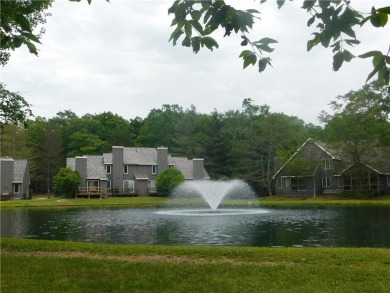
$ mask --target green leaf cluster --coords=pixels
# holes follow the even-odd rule
[[[383,81],[387,84],[389,84],[390,70],[390,58],[389,54],[385,55],[382,52],[378,51],[372,51],[364,53],[358,57],[362,58],[368,58],[372,57],[372,63],[374,68],[372,72],[368,75],[367,80],[367,81],[371,79],[376,73],[377,75],[377,80],[379,81]],[[389,51],[390,53],[390,48]]]
[[[53,183],[54,191],[56,195],[72,195],[80,184],[81,182],[81,178],[79,173],[78,172],[68,168],[61,168],[58,173],[58,174],[53,177]]]
[[[176,0],[168,10],[168,14],[174,15],[171,25],[175,27],[174,31],[171,34],[169,39],[175,47],[180,37],[184,36],[182,42],[182,46],[191,47],[194,53],[198,53],[201,48],[205,47],[211,51],[215,48],[219,47],[218,42],[210,35],[220,27],[225,31],[224,36],[230,36],[232,32],[247,32],[252,28],[254,21],[254,14],[259,12],[253,9],[245,11],[235,9],[223,1],[194,1]]]
[[[185,181],[185,178],[182,173],[178,169],[174,168],[168,168],[164,170],[157,176],[156,183],[156,185],[157,191],[159,195],[168,196],[169,196],[172,191],[180,184]]]
[[[248,65],[255,65],[258,59],[258,70],[260,73],[264,71],[268,65],[272,66],[271,62],[271,58],[267,57],[262,57],[263,52],[273,52],[274,49],[268,46],[273,43],[277,43],[277,41],[273,39],[266,37],[254,42],[250,42],[245,36],[241,36],[244,40],[241,45],[246,45],[250,43],[252,47],[252,50],[243,50],[239,56],[239,58],[243,58],[243,66],[244,70]]]
[[[1,43],[0,62],[3,66],[6,64],[10,56],[9,51],[12,51],[24,45],[28,48],[29,52],[38,56],[38,51],[35,44],[40,43],[40,35],[34,32],[34,30],[37,26],[46,22],[46,18],[49,14],[45,12],[51,5],[53,0],[43,0],[41,1],[1,1],[1,8],[0,13],[1,17],[0,38]]]
[[[240,44],[244,46],[251,45],[251,50],[243,50],[239,57],[243,59],[243,68],[258,63],[259,72],[264,71],[267,66],[271,64],[271,58],[261,55],[265,52],[270,54],[274,49],[270,47],[268,43],[258,41],[252,43],[246,34],[252,27],[259,11],[254,9],[238,10],[222,1],[197,1],[176,0],[168,10],[168,14],[175,14],[171,25],[176,27],[169,40],[175,45],[181,35],[185,35],[182,46],[191,47],[196,54],[204,46],[211,50],[218,48],[218,44],[211,36],[219,27],[225,30],[225,36],[230,36],[232,32],[241,33],[243,39]],[[364,13],[360,13],[352,7],[350,1],[334,0],[304,0],[301,8],[305,10],[312,15],[307,22],[308,26],[316,26],[317,31],[313,32],[313,38],[307,42],[307,51],[320,44],[326,48],[331,47],[333,54],[333,70],[338,71],[344,63],[352,61],[356,56],[344,47],[348,46],[352,47],[361,43],[356,37],[356,29],[369,21],[376,28],[383,27],[387,24],[390,7],[372,8],[367,17],[363,17]],[[377,73],[379,80],[389,83],[388,78],[388,63],[386,58],[389,54],[389,51],[381,60],[378,56],[373,62],[374,69],[367,80]],[[282,8],[285,4],[286,0],[276,0],[277,8]],[[208,34],[208,40],[202,42],[202,38]],[[198,33],[198,37],[193,36],[194,30]],[[268,0],[261,0],[261,4]],[[203,17],[203,24],[199,23]]]
[[[26,128],[28,118],[33,116],[30,108],[31,106],[24,98],[17,93],[11,92],[7,90],[5,85],[0,82],[0,128],[7,124],[23,124]]]

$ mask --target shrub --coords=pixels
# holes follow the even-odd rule
[[[53,182],[54,192],[57,196],[58,195],[72,196],[77,188],[80,184],[81,182],[81,178],[78,172],[73,170],[69,168],[61,168],[58,173],[58,174],[53,177]]]
[[[181,183],[185,181],[185,179],[183,175],[180,171],[180,170],[173,168],[168,168],[164,170],[157,176],[156,182],[156,186],[158,194],[164,196],[169,196],[172,190],[175,188]]]

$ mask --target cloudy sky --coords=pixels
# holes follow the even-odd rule
[[[161,108],[163,104],[177,104],[186,109],[194,104],[200,113],[210,113],[215,109],[219,112],[240,109],[244,98],[251,98],[256,105],[268,104],[273,112],[281,112],[301,118],[307,123],[319,124],[317,117],[320,111],[328,108],[328,103],[337,96],[361,88],[371,68],[371,61],[357,58],[353,62],[344,64],[339,72],[332,72],[332,52],[317,46],[307,54],[306,43],[314,29],[305,27],[309,15],[300,8],[302,1],[287,2],[279,12],[274,0],[260,6],[258,1],[248,0],[244,1],[232,0],[226,2],[243,9],[255,8],[261,11],[261,20],[251,33],[253,40],[268,36],[279,41],[271,55],[273,66],[260,75],[254,67],[242,68],[240,37],[217,38],[220,48],[212,53],[206,49],[194,55],[191,49],[178,45],[174,47],[168,40],[172,30],[170,26],[172,18],[167,11],[173,1],[159,1],[111,0],[111,4],[101,0],[94,0],[90,6],[85,0],[80,3],[57,0],[50,11],[52,15],[47,21],[45,34],[39,47],[39,58],[29,53],[25,47],[12,53],[10,62],[1,69],[1,79],[9,90],[19,92],[32,105],[35,116],[52,117],[59,111],[70,109],[80,116],[87,113],[95,114],[110,111],[128,119],[138,117],[145,118],[152,108]],[[363,43],[351,50],[356,56],[372,49],[387,51],[390,41],[390,26],[379,30],[366,25],[367,29],[358,30],[358,38]],[[379,7],[388,5],[388,0],[376,0],[366,1],[352,0],[352,5],[362,11],[369,11],[373,5]]]

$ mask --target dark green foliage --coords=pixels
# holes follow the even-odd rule
[[[359,91],[351,91],[344,95],[338,96],[335,101],[330,102],[333,112],[332,114],[323,111],[319,117],[322,122],[326,123],[324,133],[326,140],[334,146],[344,157],[348,158],[350,165],[356,166],[349,171],[355,187],[354,193],[359,196],[367,194],[364,186],[369,185],[364,181],[367,181],[369,172],[364,167],[360,168],[363,162],[372,156],[373,147],[380,146],[390,146],[390,96],[388,90],[388,86],[384,86],[383,83],[373,82],[364,86]]]
[[[33,116],[30,109],[31,105],[21,96],[17,93],[11,92],[7,90],[4,84],[0,82],[0,128],[7,124],[23,124],[26,128],[28,118]]]
[[[53,177],[53,185],[54,191],[56,195],[73,196],[75,191],[80,184],[81,182],[81,178],[78,172],[72,170],[68,168],[61,168],[58,173],[58,174]]]
[[[185,181],[185,179],[183,175],[178,169],[172,168],[168,168],[164,170],[157,176],[156,182],[156,186],[158,194],[164,196],[169,196],[173,189],[175,188],[181,183]]]
[[[69,110],[58,113],[55,117],[49,120],[39,117],[29,123],[29,129],[7,124],[2,131],[1,144],[2,155],[29,159],[31,186],[35,193],[50,192],[52,178],[65,163],[65,156],[100,154],[110,152],[113,145],[148,147],[168,146],[170,155],[191,158],[204,157],[205,168],[213,180],[225,177],[242,179],[246,181],[260,194],[271,194],[274,183],[272,177],[280,163],[285,162],[308,137],[334,143],[348,142],[356,157],[367,148],[367,142],[374,143],[383,146],[390,146],[390,127],[389,123],[390,103],[387,87],[375,82],[364,87],[360,90],[339,97],[331,104],[334,114],[323,112],[320,117],[325,128],[311,124],[306,124],[301,119],[280,113],[272,113],[268,105],[257,105],[249,98],[243,100],[242,109],[223,113],[213,112],[209,114],[198,113],[194,105],[187,110],[177,105],[164,105],[158,109],[152,109],[146,119],[136,118],[128,120],[110,112],[99,114],[89,114],[79,117]]]
[[[63,165],[65,160],[62,151],[62,146],[61,131],[60,127],[51,121],[41,117],[37,117],[34,121],[29,122],[29,128],[27,132],[26,142],[21,141],[20,143],[25,143],[30,151],[28,156],[31,180],[31,186],[35,193],[45,193],[50,194],[52,177],[56,174]]]
[[[192,48],[195,54],[204,46],[211,50],[220,47],[212,36],[219,29],[225,32],[225,36],[230,36],[232,32],[241,35],[241,46],[249,46],[248,49],[242,51],[239,57],[243,59],[243,68],[257,64],[260,74],[269,64],[271,67],[271,58],[264,53],[270,53],[275,49],[269,46],[277,41],[266,36],[256,41],[251,41],[248,35],[256,20],[260,19],[258,10],[254,9],[242,10],[236,9],[222,1],[196,1],[176,0],[168,10],[168,14],[173,14],[174,18],[171,25],[175,27],[169,39],[175,45],[182,35],[184,38],[181,45]],[[320,44],[326,48],[331,47],[334,54],[333,59],[333,70],[338,71],[344,62],[350,62],[355,56],[345,47],[357,45],[361,42],[357,38],[356,31],[366,23],[370,23],[376,28],[387,26],[390,7],[373,8],[369,11],[361,13],[354,9],[350,1],[318,1],[308,0],[303,2],[302,9],[306,10],[310,15],[306,26],[315,27],[314,37],[307,42],[307,51]],[[367,81],[377,74],[379,80],[389,84],[390,67],[390,59],[387,51],[383,53],[378,51],[373,61],[374,70],[368,76]],[[285,0],[275,0],[279,10],[285,4]],[[364,58],[369,57],[364,54],[358,57]],[[261,4],[268,0],[261,0]],[[193,36],[195,31],[197,36]]]
[[[10,52],[24,45],[26,45],[30,53],[37,55],[38,54],[36,44],[40,42],[40,37],[44,32],[43,28],[38,33],[33,30],[39,26],[46,23],[46,18],[50,15],[46,11],[54,0],[41,0],[39,1],[1,1],[1,8],[0,12],[1,18],[1,31],[0,38],[1,42],[0,59],[0,64],[4,66],[8,61],[10,57]]]

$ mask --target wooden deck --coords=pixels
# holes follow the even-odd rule
[[[2,193],[0,197],[1,202],[2,201],[7,200],[13,200],[14,198],[13,199],[13,194],[11,193]]]
[[[91,196],[93,197],[106,198],[107,196],[107,190],[101,187],[79,187],[76,191],[75,197],[76,199],[81,196],[82,197],[87,196],[90,200]]]
[[[115,187],[113,196],[136,196],[137,194],[137,189],[131,188],[116,188]]]

